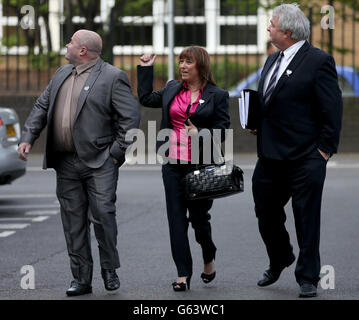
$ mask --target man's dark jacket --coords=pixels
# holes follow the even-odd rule
[[[326,153],[332,154],[337,152],[339,141],[343,109],[341,92],[338,83],[337,74],[333,57],[321,50],[316,48],[306,42],[299,50],[281,76],[267,104],[264,103],[263,94],[264,81],[268,72],[277,59],[279,51],[269,56],[263,68],[258,88],[260,109],[258,120],[257,144],[258,156],[270,159],[283,160],[294,160],[302,158],[317,148]]]

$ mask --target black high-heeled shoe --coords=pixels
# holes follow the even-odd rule
[[[214,279],[216,275],[216,271],[212,272],[214,273],[208,274],[204,273],[204,272],[201,274],[201,278],[203,282],[207,284],[214,280]],[[215,257],[214,259],[209,263],[214,263]]]
[[[214,272],[210,274],[202,273],[201,276],[203,282],[207,284],[214,280],[214,279],[216,275],[216,271],[214,271]]]
[[[177,292],[179,291],[183,291],[190,290],[191,275],[186,278],[186,282],[172,282],[173,290]]]

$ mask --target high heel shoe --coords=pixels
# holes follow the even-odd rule
[[[201,274],[201,278],[203,282],[207,284],[214,280],[214,279],[216,275],[216,271],[215,271],[210,274],[204,273],[204,272]],[[214,259],[213,259],[211,263],[214,263]]]
[[[190,290],[191,275],[186,278],[186,282],[172,282],[173,290],[177,292],[179,291],[183,291]]]
[[[202,273],[201,276],[203,282],[207,284],[214,280],[214,279],[216,275],[216,271],[214,271],[214,272],[210,274]]]

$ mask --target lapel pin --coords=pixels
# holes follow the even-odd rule
[[[204,100],[200,99],[199,102],[201,104],[205,102]]]
[[[286,75],[289,77],[292,73],[292,70],[287,69],[286,71]]]
[[[89,86],[87,86],[83,88],[85,89],[83,90],[88,91],[89,90]]]

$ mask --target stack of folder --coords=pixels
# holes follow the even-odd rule
[[[253,130],[257,129],[258,119],[260,115],[259,113],[260,109],[259,96],[258,92],[250,89],[245,89],[240,93],[239,102],[239,112],[240,122],[243,129],[248,129]]]

